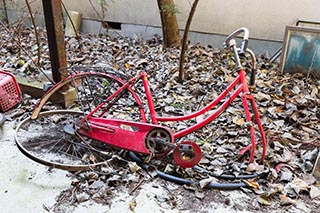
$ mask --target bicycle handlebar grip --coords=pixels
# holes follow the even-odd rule
[[[255,79],[256,73],[256,69],[252,68],[251,70],[250,77],[249,86],[253,87],[254,85],[255,87]]]

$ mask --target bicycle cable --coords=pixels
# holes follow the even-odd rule
[[[244,181],[240,182],[232,183],[215,183],[211,182],[204,188],[211,189],[232,190],[243,188],[248,188],[252,187],[250,186]],[[197,182],[195,181],[184,178],[179,177],[157,170],[156,171],[157,175],[161,178],[181,185],[185,184],[189,185]],[[232,180],[251,179],[259,177],[259,175],[257,174],[254,174],[250,175],[243,175],[239,176],[225,175],[221,175],[215,177],[219,179]],[[133,152],[129,152],[129,157],[134,161],[142,168],[147,171],[149,166],[149,165],[143,163],[141,159],[134,153]],[[264,180],[258,178],[257,182],[260,183]],[[198,169],[200,168],[196,168],[194,169]]]

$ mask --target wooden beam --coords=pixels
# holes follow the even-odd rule
[[[67,76],[67,72],[66,68],[67,66],[66,55],[64,35],[63,24],[63,15],[62,11],[61,0],[42,0],[43,7],[44,11],[45,20],[47,33],[49,47],[50,59],[52,70],[52,75],[55,82],[62,80]]]

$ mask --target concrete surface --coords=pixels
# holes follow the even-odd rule
[[[0,129],[0,170],[1,168],[0,177],[0,212],[7,213],[26,212],[24,213],[33,212],[47,212],[43,206],[50,207],[55,203],[55,197],[60,194],[61,191],[69,187],[71,180],[66,176],[67,172],[59,170],[55,170],[49,171],[47,167],[34,163],[23,155],[18,149],[14,142],[14,137],[13,122],[6,122]]]
[[[134,24],[127,24],[121,23],[121,30],[109,30],[108,33],[110,35],[116,37],[120,35],[133,38],[136,37],[146,39],[151,39],[155,35],[162,35],[162,30],[158,27]],[[200,43],[205,46],[210,45],[213,47],[223,49],[223,44],[226,38],[226,35],[215,34],[196,32],[189,32],[188,39],[192,44]],[[253,50],[255,54],[259,55],[263,54],[267,54],[270,58],[278,49],[282,47],[282,41],[272,41],[250,38],[249,44],[249,48]],[[91,33],[96,34],[101,33],[106,33],[106,29],[101,29],[101,23],[97,21],[87,19],[83,19],[81,31],[84,33]],[[183,34],[183,30],[180,31],[181,37]],[[250,33],[253,30],[249,29]],[[240,40],[237,42],[240,44]],[[231,33],[231,31],[227,33]]]
[[[36,163],[24,156],[18,149],[14,141],[14,137],[13,122],[6,121],[4,125],[0,129],[0,166],[1,170],[0,175],[0,213],[44,213],[48,212],[79,213],[119,213],[145,212],[156,213],[188,213],[193,211],[173,209],[165,202],[159,202],[156,197],[158,196],[166,198],[171,193],[160,185],[157,179],[151,181],[147,181],[132,195],[129,194],[129,189],[122,188],[114,192],[115,194],[111,200],[111,205],[101,205],[89,200],[81,203],[77,206],[60,206],[59,211],[53,211],[53,206],[55,203],[55,199],[61,192],[69,187],[72,180],[67,176],[68,172],[56,169],[50,170],[46,167]],[[207,206],[199,207],[207,210],[211,212],[221,212],[222,208],[226,212],[235,213],[231,206],[226,207],[221,203],[213,203],[213,206]],[[180,195],[175,195],[179,202],[187,199]],[[168,182],[166,185],[167,187],[176,188],[175,184]],[[134,212],[129,208],[134,202]]]
[[[68,172],[56,169],[50,170],[45,166],[36,163],[24,156],[18,149],[14,141],[14,130],[13,128],[14,122],[6,122],[0,129],[0,213],[19,213],[17,212],[31,213],[54,212],[52,207],[55,203],[55,199],[61,192],[69,187],[72,180],[67,176]],[[131,213],[130,206],[132,202],[136,202],[135,212],[149,212],[156,213],[167,212],[172,213],[181,211],[162,208],[156,200],[155,195],[163,193],[165,190],[160,187],[151,187],[158,184],[151,182],[142,186],[142,190],[134,195],[129,195],[129,189],[115,192],[117,196],[113,199],[111,205],[101,205],[89,200],[80,204],[76,207],[70,206],[63,207],[59,212],[70,213],[102,213],[107,212],[116,213],[120,212],[127,213]]]

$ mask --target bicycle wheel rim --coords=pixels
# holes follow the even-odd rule
[[[27,157],[36,162],[52,168],[56,168],[70,171],[87,170],[91,169],[104,163],[104,161],[95,163],[79,164],[77,165],[73,164],[61,163],[57,161],[53,161],[46,159],[27,149],[21,140],[19,132],[29,121],[30,123],[32,119],[29,117],[25,119],[17,126],[14,138],[17,145],[20,151]],[[81,114],[83,113],[79,111],[67,110],[54,110],[56,111],[51,111],[43,112],[39,114],[40,118],[47,115],[59,113],[74,114]]]

